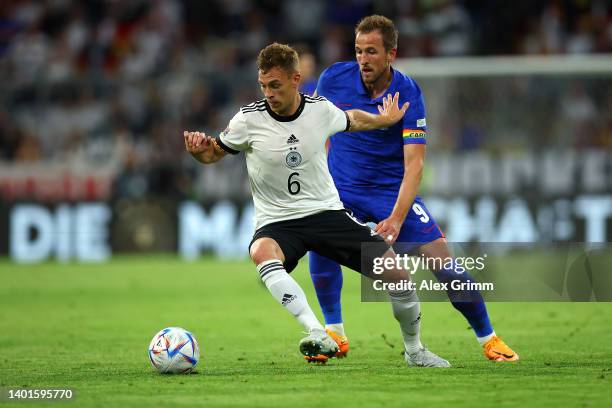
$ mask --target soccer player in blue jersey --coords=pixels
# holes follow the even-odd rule
[[[413,79],[392,68],[397,49],[397,32],[392,21],[384,16],[374,15],[362,19],[355,29],[355,45],[356,61],[335,63],[320,75],[316,93],[328,99],[342,110],[359,109],[375,113],[386,95],[400,92],[401,103],[410,102],[410,107],[402,121],[386,129],[352,133],[349,137],[336,134],[330,138],[328,165],[344,206],[363,221],[376,223],[375,230],[389,242],[416,243],[417,254],[432,258],[446,258],[451,256],[445,237],[417,193],[420,185],[425,157],[427,134],[425,107],[421,90]],[[310,271],[319,301],[323,311],[328,332],[339,345],[338,357],[346,356],[349,344],[344,332],[340,300],[342,273],[339,264],[310,251]],[[517,361],[519,356],[494,333],[482,295],[477,291],[454,291],[449,289],[447,293],[452,304],[467,320],[473,329],[486,357],[496,361]],[[431,270],[440,282],[474,280],[468,273],[457,273],[454,269]]]

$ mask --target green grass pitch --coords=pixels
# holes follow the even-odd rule
[[[387,303],[360,303],[358,274],[345,270],[344,317],[352,347],[348,358],[320,366],[305,364],[296,346],[303,335],[299,326],[269,295],[257,278],[257,273],[249,262],[223,262],[206,258],[189,264],[172,257],[155,256],[147,257],[120,257],[107,264],[86,265],[49,263],[32,266],[16,265],[0,260],[0,388],[74,388],[76,400],[57,404],[77,407],[226,406],[295,408],[300,406],[363,407],[487,406],[504,407],[608,406],[612,400],[612,303],[489,303],[489,310],[496,330],[521,355],[521,361],[512,365],[486,361],[465,321],[448,303],[423,303],[422,335],[425,345],[449,360],[454,367],[448,370],[407,368],[400,354],[400,334]],[[202,356],[196,373],[183,376],[159,375],[149,364],[146,347],[154,334],[165,326],[180,326],[192,331],[200,342]],[[304,261],[292,275],[303,285],[315,310],[319,311]],[[2,406],[39,406],[40,402],[3,402]]]

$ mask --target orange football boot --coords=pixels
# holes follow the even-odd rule
[[[513,351],[510,347],[506,345],[504,341],[500,338],[494,335],[490,340],[485,343],[483,347],[484,354],[489,360],[500,361],[519,361],[519,355]]]
[[[349,342],[347,336],[342,336],[334,332],[329,329],[326,329],[327,334],[335,341],[338,346],[338,350],[333,357],[338,358],[344,358],[347,356],[349,349]],[[314,356],[304,356],[305,360],[310,363],[319,363],[324,364],[328,361],[329,357],[321,354]]]

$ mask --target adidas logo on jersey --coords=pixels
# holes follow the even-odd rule
[[[291,135],[287,140],[287,143],[290,144],[298,143],[299,141],[299,139],[292,134]]]
[[[298,298],[296,297],[298,296],[285,293],[283,296],[282,300],[281,302],[283,306],[285,306],[295,299]]]

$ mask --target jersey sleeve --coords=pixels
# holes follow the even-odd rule
[[[403,119],[403,125],[402,132],[404,145],[409,144],[426,144],[427,129],[426,124],[426,116],[424,99],[421,91],[417,84],[413,82],[414,86],[411,97],[408,101],[410,105]]]
[[[236,154],[247,149],[249,144],[246,120],[243,112],[239,111],[230,121],[227,127],[216,139],[219,146],[228,153],[232,154]]]
[[[330,136],[339,132],[343,132],[348,131],[350,122],[347,113],[335,106],[332,102],[326,100],[322,103],[324,103],[328,118],[327,122]]]

